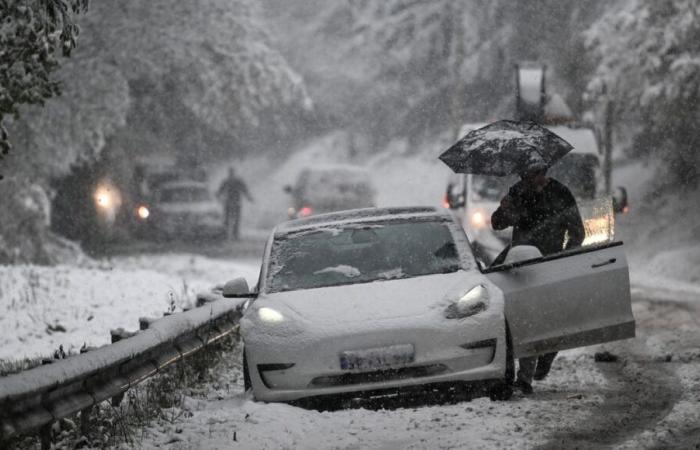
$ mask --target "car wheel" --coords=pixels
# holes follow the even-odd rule
[[[247,391],[252,390],[252,385],[250,377],[248,365],[245,350],[244,348],[243,353],[243,370],[244,388],[244,392],[249,392]]]
[[[508,324],[506,323],[506,367],[504,379],[493,386],[489,391],[489,398],[493,401],[506,401],[510,399],[513,393],[513,387],[512,387],[515,377],[515,366],[512,349],[512,341]]]

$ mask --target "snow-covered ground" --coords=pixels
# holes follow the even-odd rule
[[[638,223],[651,217],[648,211],[620,219],[619,224],[629,257],[638,335],[637,339],[560,353],[549,379],[536,384],[534,397],[517,396],[509,402],[493,402],[483,398],[452,404],[436,405],[429,401],[383,409],[366,406],[333,412],[321,412],[280,404],[266,404],[253,401],[242,392],[239,349],[227,356],[228,363],[219,369],[218,381],[209,386],[204,397],[188,393],[177,420],[152,422],[137,444],[145,448],[381,448],[521,448],[612,447],[616,448],[693,447],[700,443],[697,426],[700,420],[700,343],[698,314],[700,306],[700,245],[691,239],[695,229],[690,219],[674,224],[673,216],[660,209],[658,222],[641,228]],[[0,339],[0,360],[48,355],[61,344],[67,349],[108,343],[110,328],[136,329],[139,316],[161,316],[174,302],[178,309],[192,301],[194,293],[240,275],[255,283],[258,272],[258,260],[216,259],[182,253],[118,257],[92,265],[47,267],[30,266],[0,267],[0,326],[7,330]],[[406,143],[393,142],[388,151],[369,158],[367,165],[374,175],[379,205],[439,205],[449,171],[435,159],[441,147],[429,148],[419,154],[409,152]],[[281,191],[283,184],[292,183],[299,169],[312,162],[350,162],[342,135],[333,134],[314,142],[305,150],[294,154],[271,172],[269,161],[251,161],[243,173],[250,176],[255,205],[244,223],[254,236],[264,236],[277,221],[283,220],[288,200]],[[639,168],[625,167],[616,183],[628,186],[634,209],[642,198]],[[617,363],[595,363],[593,357],[595,351],[608,350],[621,358]]]
[[[451,404],[435,404],[429,397],[422,400],[390,403],[387,409],[366,404],[331,412],[321,412],[283,404],[254,402],[243,393],[239,350],[227,358],[229,363],[218,369],[217,381],[204,390],[205,395],[188,394],[182,407],[168,414],[179,419],[154,423],[145,430],[140,445],[144,448],[263,449],[377,449],[572,448],[691,448],[700,442],[697,426],[700,420],[700,356],[697,320],[692,313],[671,303],[640,300],[633,305],[638,324],[637,339],[563,352],[559,355],[548,379],[535,383],[535,394],[528,397],[517,395],[508,402],[495,402],[482,398]],[[594,353],[606,350],[619,357],[618,362],[594,362]]]
[[[116,258],[92,264],[87,267],[60,266],[54,267],[32,266],[0,266],[0,328],[4,330],[0,338],[0,360],[19,359],[51,355],[61,344],[65,351],[77,351],[82,345],[99,346],[110,343],[110,330],[121,327],[127,330],[137,330],[139,317],[159,317],[173,308],[180,310],[193,302],[196,293],[238,276],[245,276],[251,285],[257,281],[259,266],[256,260],[233,261],[186,254],[162,254]]]

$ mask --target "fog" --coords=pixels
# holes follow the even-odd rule
[[[694,335],[672,330],[689,326],[700,290],[697,266],[700,259],[700,7],[696,0],[540,0],[515,2],[507,0],[265,0],[113,1],[55,0],[36,2],[13,0],[0,6],[0,208],[0,303],[8,312],[0,321],[8,330],[0,363],[51,355],[59,345],[74,353],[84,346],[109,344],[108,328],[134,328],[140,317],[192,309],[198,294],[241,275],[254,290],[265,246],[273,229],[288,221],[346,209],[425,206],[451,215],[465,233],[478,268],[485,269],[511,241],[512,231],[494,232],[489,221],[520,172],[500,178],[455,173],[438,157],[468,133],[499,120],[535,121],[573,145],[570,156],[548,166],[550,176],[567,185],[577,198],[587,245],[624,241],[624,251],[612,258],[629,265],[633,309],[643,336],[656,336],[656,325],[666,331],[658,347],[608,346],[628,358],[661,359],[660,352],[676,355],[695,344]],[[323,439],[307,437],[319,417],[253,402],[238,385],[224,418],[243,430],[247,425],[256,446],[324,445]],[[631,374],[579,367],[588,354],[581,350],[556,360],[567,370],[555,374],[544,408],[553,419],[561,410],[572,429],[585,422],[567,403],[576,381],[592,391],[602,377],[614,384]],[[491,431],[473,434],[489,449],[489,433],[503,433],[523,446],[556,443],[559,435],[540,422],[526,422],[522,441],[514,430],[523,414],[510,404],[492,415],[469,416]],[[339,447],[405,447],[435,436],[438,431],[414,432],[406,442],[383,440],[366,414],[349,411],[346,418],[371,431],[366,441],[338,434]],[[683,388],[660,390],[660,399],[680,398],[698,386],[685,373],[641,367],[642,384],[652,387],[654,378],[677,377]],[[292,439],[271,440],[262,427],[251,427],[247,414],[289,420]],[[313,260],[320,287],[328,276],[364,280],[360,270],[339,259],[328,266]],[[433,410],[421,409],[417,416],[381,412],[377,419],[389,428],[432,421]],[[581,435],[584,444],[639,444],[642,433],[596,442],[595,431],[610,426],[601,422]],[[461,429],[462,407],[451,406],[434,413],[455,433]],[[664,441],[662,418],[629,427],[653,432],[656,445],[685,441]],[[188,443],[210,419],[214,433],[227,433],[217,417],[198,417]],[[228,383],[241,384],[239,362],[216,375]],[[144,445],[166,445],[168,431],[153,431]],[[651,397],[634,399],[632,411],[643,410]],[[595,416],[594,392],[581,404]],[[375,272],[402,274],[401,267],[381,267]],[[246,419],[230,419],[242,404]],[[654,323],[657,307],[670,317]],[[206,392],[224,391],[209,379]],[[358,253],[356,266],[374,262]],[[674,424],[691,423],[684,411]],[[686,306],[659,306],[666,299]],[[447,440],[444,446],[463,445],[460,440]],[[331,238],[345,233],[324,231]]]

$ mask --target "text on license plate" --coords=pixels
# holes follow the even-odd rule
[[[383,369],[406,365],[414,362],[414,346],[411,344],[400,344],[389,346],[359,350],[345,351],[340,354],[340,368],[343,370],[360,370]]]

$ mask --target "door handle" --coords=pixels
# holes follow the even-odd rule
[[[591,268],[598,268],[607,265],[612,264],[616,262],[616,258],[610,258],[609,260],[598,263],[593,264],[592,263]]]

